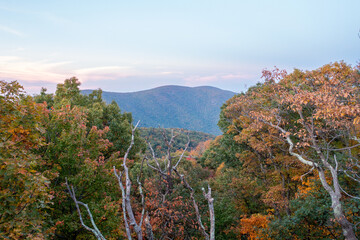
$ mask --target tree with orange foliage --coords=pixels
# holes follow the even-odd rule
[[[248,130],[262,134],[265,128],[274,132],[276,139],[284,141],[288,147],[287,152],[300,163],[317,171],[323,187],[331,197],[332,208],[335,219],[341,225],[345,239],[356,239],[352,223],[346,217],[343,209],[343,205],[340,199],[343,194],[350,196],[339,184],[339,174],[345,173],[349,179],[360,181],[356,178],[359,168],[360,124],[360,87],[359,66],[354,68],[342,62],[323,66],[317,70],[304,72],[296,69],[291,75],[277,69],[272,72],[268,71],[263,72],[265,83],[249,90],[246,94],[240,95],[230,100],[225,114],[233,121],[235,127],[237,123],[251,120]]]
[[[8,83],[0,80],[0,239],[44,239],[47,235],[44,219],[45,210],[50,208],[50,202],[53,197],[50,193],[49,186],[51,174],[47,171],[39,171],[39,168],[44,162],[40,155],[36,153],[37,148],[46,144],[42,135],[45,130],[42,125],[46,119],[47,111],[44,105],[36,104],[30,96],[25,96],[20,85],[16,82]]]
[[[241,219],[241,223],[240,234],[243,235],[247,235],[249,240],[254,240],[258,239],[260,240],[264,240],[268,239],[268,237],[261,233],[261,230],[266,228],[270,222],[269,217],[270,216],[258,214],[254,214],[247,218],[245,218],[245,217]]]

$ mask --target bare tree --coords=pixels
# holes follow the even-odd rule
[[[90,231],[95,235],[98,240],[106,240],[104,236],[102,234],[97,227],[92,215],[92,214],[87,204],[77,200],[73,186],[70,187],[66,177],[66,185],[71,198],[72,198],[76,206],[77,212],[78,212],[81,224],[86,230]],[[80,205],[86,208],[86,210],[90,218],[91,223],[93,227],[94,228],[92,228],[88,226],[84,223],[81,211],[79,205]]]
[[[144,194],[142,190],[142,185],[138,176],[137,181],[139,188],[139,192],[141,196],[142,211],[141,212],[141,218],[139,222],[136,221],[133,208],[131,202],[131,193],[132,183],[130,178],[129,171],[127,164],[129,154],[134,144],[135,132],[139,124],[139,122],[132,128],[132,132],[131,141],[129,146],[124,156],[122,165],[124,169],[122,171],[118,171],[114,165],[113,167],[114,173],[118,181],[121,190],[122,196],[122,205],[123,215],[126,233],[128,239],[132,239],[131,234],[131,228],[132,226],[137,236],[137,240],[142,240],[143,238],[142,225],[144,221],[144,215],[145,217],[145,226],[148,237],[148,239],[153,239],[152,229],[150,223],[148,215],[145,216],[145,209]],[[81,224],[84,228],[92,232],[96,236],[98,240],[105,240],[105,238],[97,227],[94,220],[88,205],[77,200],[76,197],[75,192],[72,186],[69,186],[67,180],[66,181],[68,191],[76,206],[79,216]],[[93,228],[91,228],[84,224],[79,204],[85,207],[87,211],[90,218]],[[123,177],[125,177],[125,186],[123,183]]]
[[[134,144],[134,137],[136,129],[139,125],[139,121],[133,129],[132,127],[132,133],[131,142],[124,156],[122,165],[124,169],[120,174],[117,169],[113,166],[115,176],[118,180],[122,195],[122,206],[126,232],[128,239],[131,239],[131,235],[130,226],[132,226],[137,236],[138,240],[142,240],[143,238],[142,226],[145,212],[144,194],[142,190],[142,185],[138,177],[137,182],[139,186],[139,190],[141,197],[141,203],[142,205],[141,218],[138,224],[136,220],[131,202],[131,190],[132,184],[129,173],[129,170],[127,166],[127,162],[129,153]],[[125,174],[125,187],[122,181],[122,178]],[[147,231],[150,231],[150,235],[152,235],[152,230],[147,228]],[[149,223],[145,225],[149,228]]]
[[[186,151],[187,151],[190,141],[189,137],[186,145],[178,159],[174,161],[175,160],[171,153],[171,150],[173,146],[174,140],[177,136],[172,129],[170,138],[167,137],[165,131],[162,132],[163,137],[167,147],[167,152],[163,163],[157,158],[153,149],[150,143],[148,142],[149,149],[151,150],[152,157],[154,164],[151,164],[147,158],[147,163],[149,167],[157,172],[162,179],[166,181],[166,186],[165,190],[162,194],[162,200],[164,203],[168,194],[172,192],[174,177],[173,172],[179,177],[184,187],[190,191],[190,198],[194,207],[196,215],[196,219],[202,234],[207,240],[215,240],[215,221],[214,206],[213,204],[214,200],[211,195],[211,189],[208,184],[208,192],[206,193],[204,188],[202,188],[204,198],[207,200],[209,208],[210,218],[210,234],[207,233],[201,219],[199,208],[194,196],[195,192],[193,188],[189,184],[186,180],[186,177],[178,172],[177,168],[182,160]],[[163,168],[160,166],[164,166]]]
[[[184,175],[179,173],[177,169],[190,143],[189,137],[185,148],[182,152],[180,156],[176,161],[171,154],[171,150],[176,136],[172,131],[170,139],[167,138],[165,132],[163,132],[164,141],[166,141],[167,149],[167,153],[164,162],[160,163],[160,160],[156,157],[152,146],[148,143],[155,165],[151,164],[148,158],[144,158],[141,164],[140,174],[142,171],[144,161],[146,160],[148,166],[157,172],[161,178],[165,180],[166,184],[165,190],[162,194],[162,199],[164,203],[167,196],[173,191],[174,173],[180,178],[184,187],[190,191],[190,197],[195,210],[198,224],[203,235],[207,240],[215,240],[215,227],[214,200],[211,195],[211,189],[208,184],[208,190],[206,193],[204,188],[202,189],[204,198],[207,200],[210,214],[210,234],[206,232],[205,228],[202,222],[199,208],[194,196],[195,192],[193,188],[188,183]],[[141,196],[141,205],[142,207],[140,221],[136,220],[133,207],[131,202],[132,198],[131,192],[132,184],[127,163],[129,154],[134,144],[134,140],[135,132],[139,124],[139,121],[132,130],[132,134],[131,141],[122,161],[123,171],[118,171],[114,165],[113,170],[121,191],[122,197],[122,204],[123,216],[127,238],[132,240],[131,231],[133,228],[138,240],[144,239],[144,234],[142,229],[143,223],[144,225],[147,239],[153,240],[154,236],[148,212],[145,209],[145,198],[140,179],[140,175],[137,178],[137,182],[140,196]],[[96,236],[98,240],[105,240],[105,238],[97,227],[90,210],[87,204],[81,202],[76,199],[75,192],[72,186],[69,186],[67,180],[66,181],[68,191],[76,206],[79,216],[81,224],[84,228],[90,231]],[[79,204],[85,207],[90,218],[93,229],[84,224]]]

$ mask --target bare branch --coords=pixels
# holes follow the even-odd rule
[[[133,129],[132,127],[132,131],[131,142],[124,156],[123,164],[124,163],[125,163],[128,157],[130,151],[134,144],[134,142],[135,132],[140,122],[139,120]]]
[[[144,220],[146,232],[147,238],[149,240],[153,240],[155,239],[153,234],[152,227],[150,223],[150,216],[149,218],[148,214],[147,212]]]
[[[190,139],[189,136],[187,136],[188,140],[188,141],[183,151],[182,152],[182,153],[179,159],[175,165],[174,168],[176,168],[182,159],[184,154],[186,151],[190,143]]]
[[[336,156],[337,155],[334,155],[335,167],[335,171],[338,171],[338,165],[339,167],[338,162]]]
[[[184,176],[185,175],[180,174],[176,169],[177,168],[173,168],[174,172],[179,176],[183,184],[190,192],[190,197],[193,203],[193,204],[197,218],[197,221],[199,225],[200,229],[206,240],[210,240],[209,235],[206,231],[201,219],[201,217],[198,206],[194,197],[194,192],[193,188],[189,185]]]
[[[360,183],[360,179],[357,179],[347,173],[347,170],[342,171],[349,177],[353,180],[359,183]]]
[[[150,142],[147,142],[152,154],[153,159],[154,159],[159,171],[162,172],[163,172],[161,169],[159,162],[151,145]]]
[[[349,138],[356,141],[360,143],[360,139],[355,136],[351,138]]]
[[[342,192],[346,194],[348,196],[355,199],[360,200],[360,198],[355,196],[351,195],[344,190],[341,186],[339,186]]]
[[[304,177],[312,172],[313,172],[314,168],[313,166],[308,172],[302,175],[301,175],[300,179],[302,180],[300,181],[303,181],[303,177]]]
[[[209,185],[208,186],[208,192],[206,193],[204,188],[202,188],[203,194],[205,198],[208,202],[210,215],[210,240],[215,240],[215,221],[214,206],[213,204],[214,200],[211,195],[211,189]]]
[[[331,151],[340,151],[349,150],[360,146],[360,144],[357,144],[352,146],[341,148],[322,148],[320,149]]]
[[[290,155],[294,156],[303,163],[310,166],[314,167],[318,167],[318,163],[317,165],[315,162],[307,160],[301,156],[301,155],[294,152],[293,151],[294,146],[293,142],[290,137],[289,133],[279,126],[273,124],[262,119],[256,119],[270,126],[275,128],[281,132],[284,136],[289,145],[289,150]]]
[[[129,170],[126,164],[128,156],[134,144],[135,133],[136,129],[138,126],[140,121],[139,120],[133,129],[132,127],[132,131],[131,142],[124,156],[123,161],[123,165],[125,177],[125,186],[123,185],[122,180],[122,175],[124,174],[119,175],[114,165],[113,167],[115,176],[117,177],[122,194],[122,205],[126,232],[129,240],[131,237],[130,229],[129,225],[134,227],[134,229],[138,238],[138,240],[142,240],[143,239],[141,225],[137,225],[135,217],[131,204],[131,198],[130,200],[131,192],[131,185],[132,185],[129,174]],[[139,189],[142,193],[141,183],[139,186]],[[144,214],[144,210],[143,208],[142,217]],[[127,219],[129,219],[129,224],[127,220]],[[142,220],[141,218],[141,222],[142,224]]]
[[[141,165],[140,173],[138,177],[137,178],[137,182],[139,186],[139,192],[141,196],[141,202],[142,206],[141,219],[139,224],[140,228],[142,225],[145,212],[145,201],[144,194],[142,190],[142,185],[140,179],[140,177],[142,173],[143,165],[145,158],[143,158]]]
[[[114,173],[118,180],[119,185],[122,193],[122,206],[124,222],[127,235],[128,239],[130,240],[132,239],[131,236],[130,228],[128,223],[127,216],[126,206],[125,197],[125,190],[122,181],[122,172],[120,175],[118,174],[116,169],[114,165],[113,167]]]
[[[67,178],[65,178],[66,182],[66,185],[70,196],[73,200],[76,206],[79,216],[81,224],[86,230],[90,231],[95,235],[98,240],[106,240],[105,238],[99,230],[96,225],[91,212],[87,204],[83,203],[84,202],[77,201],[75,193],[73,186],[70,187],[68,183]],[[87,211],[90,218],[91,223],[93,227],[93,228],[88,227],[84,222],[82,216],[81,211],[79,205],[81,205],[85,207]]]

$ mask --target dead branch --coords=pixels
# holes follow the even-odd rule
[[[98,240],[106,240],[105,238],[97,227],[94,220],[91,212],[87,204],[77,200],[73,186],[70,187],[66,177],[66,185],[70,196],[73,200],[76,206],[77,212],[78,212],[81,224],[86,230],[90,231],[95,235]],[[86,208],[86,210],[90,218],[91,223],[93,227],[94,228],[92,228],[88,226],[84,223],[83,219],[79,205],[81,205]]]
[[[131,189],[132,183],[129,174],[129,170],[127,166],[127,162],[128,156],[134,144],[135,131],[138,126],[140,121],[139,120],[132,130],[131,142],[124,156],[122,165],[125,171],[121,174],[118,174],[115,166],[113,166],[115,176],[118,180],[122,195],[122,204],[125,226],[128,239],[131,239],[131,235],[130,226],[133,226],[135,232],[137,236],[138,240],[142,240],[143,238],[142,228],[141,227],[143,222],[143,218],[145,210],[144,203],[144,196],[142,191],[142,187],[140,181],[138,181],[140,194],[142,198],[142,202],[143,206],[141,217],[139,224],[136,221],[131,202]],[[122,182],[122,177],[125,173],[125,187]]]

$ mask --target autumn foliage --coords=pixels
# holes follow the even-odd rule
[[[87,95],[82,95],[79,88],[80,82],[75,78],[66,79],[64,83],[59,84],[55,94],[48,94],[44,88],[39,95],[32,97],[25,94],[17,82],[0,81],[0,239],[95,239],[94,234],[84,227],[93,221],[106,239],[132,238],[157,239],[209,239],[211,229],[218,239],[355,239],[359,236],[360,208],[359,192],[360,118],[360,66],[352,67],[341,61],[310,71],[294,70],[291,74],[278,69],[263,71],[263,82],[228,100],[222,108],[219,125],[224,134],[186,150],[189,143],[187,135],[180,135],[180,140],[176,140],[172,130],[156,131],[162,139],[152,139],[148,144],[135,130],[131,113],[122,113],[115,102],[107,104],[103,101],[101,89]],[[80,209],[84,223],[80,222],[78,210],[70,193],[70,185],[78,201],[88,204],[89,212],[81,204]],[[211,186],[212,197],[206,197],[204,186]],[[211,213],[215,213],[215,228],[211,228]],[[129,194],[122,193],[121,186],[129,190]]]
[[[18,239],[22,238],[35,239],[41,239],[46,236],[46,232],[51,230],[45,228],[45,224],[43,216],[50,207],[53,197],[50,193],[49,187],[51,175],[46,171],[42,172],[38,171],[39,167],[44,164],[44,160],[37,153],[37,149],[46,143],[43,136],[44,130],[44,122],[48,113],[44,105],[39,105],[34,102],[30,96],[23,95],[21,86],[16,82],[7,83],[3,81],[0,81],[1,92],[0,97],[0,197],[0,237],[5,238]]]
[[[239,95],[228,101],[225,111],[225,116],[233,122],[228,128],[230,132],[235,132],[234,140],[247,145],[249,149],[237,155],[243,160],[243,169],[254,169],[249,172],[264,176],[263,181],[268,188],[261,198],[266,205],[273,207],[274,213],[278,218],[285,213],[291,217],[290,200],[295,198],[300,181],[307,175],[312,176],[313,171],[317,172],[323,188],[330,196],[336,222],[340,224],[346,239],[355,239],[352,224],[346,218],[340,198],[343,193],[346,197],[351,196],[341,188],[341,182],[347,178],[357,181],[358,163],[360,106],[359,91],[359,69],[351,67],[341,62],[323,66],[317,70],[304,72],[296,69],[291,75],[277,69],[263,72],[264,83],[250,89],[247,93]]]
[[[264,240],[269,238],[266,235],[261,232],[262,230],[268,227],[268,223],[270,222],[269,217],[269,216],[258,214],[254,214],[249,217],[250,218],[243,217],[240,222],[241,225],[240,232],[241,235],[245,235],[247,236],[249,240],[254,240],[259,239]]]

